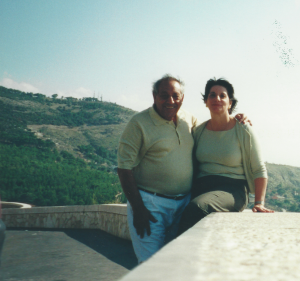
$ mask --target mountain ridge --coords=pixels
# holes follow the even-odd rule
[[[56,155],[56,158],[66,160],[76,163],[75,159],[81,159],[89,170],[113,173],[117,164],[116,157],[118,140],[128,121],[137,112],[116,104],[98,100],[97,98],[88,98],[78,99],[70,97],[66,98],[57,98],[57,94],[50,97],[40,94],[27,93],[0,86],[0,144],[21,147],[25,146],[42,149],[47,149]],[[266,199],[267,206],[278,211],[286,210],[293,211],[300,211],[300,168],[281,164],[266,163],[269,177]],[[118,182],[117,195],[122,191]],[[104,202],[94,198],[94,202]],[[252,207],[251,202],[247,207]]]

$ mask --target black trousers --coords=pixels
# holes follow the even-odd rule
[[[198,178],[192,190],[192,197],[190,202],[184,211],[181,218],[178,235],[184,232],[210,213],[215,212],[240,212],[244,210],[248,203],[248,192],[247,181],[243,180],[220,176],[207,176]]]

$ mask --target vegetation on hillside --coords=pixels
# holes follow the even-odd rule
[[[125,201],[118,178],[112,167],[116,164],[116,140],[115,147],[110,147],[110,141],[102,141],[93,137],[88,128],[102,127],[101,132],[105,139],[113,132],[115,127],[120,131],[134,112],[130,110],[112,103],[102,102],[94,98],[87,98],[79,100],[72,98],[58,99],[56,94],[51,99],[41,94],[26,93],[11,89],[0,87],[0,167],[1,171],[0,184],[0,192],[2,200],[24,202],[39,206],[89,204],[120,202]],[[48,137],[50,130],[54,136],[57,128],[63,128],[64,138],[60,138],[61,145],[56,143],[57,139]],[[74,146],[65,144],[74,142],[69,132],[76,132],[77,129],[80,133]],[[33,131],[30,127],[39,128]]]
[[[300,168],[286,165],[282,165],[266,163],[268,174],[268,185],[266,195],[266,206],[271,209],[277,211],[281,211],[300,212]],[[250,202],[247,207],[251,208],[253,207],[254,197],[250,195]]]
[[[270,206],[277,211],[281,211],[283,210],[295,212],[300,212],[300,168],[285,165],[281,165],[271,164],[267,163],[268,176],[269,176],[268,184],[268,188],[266,196],[266,200]]]
[[[71,154],[65,151],[59,153],[56,149],[52,150],[46,147],[42,148],[23,146],[0,144],[0,167],[2,176],[0,178],[0,187],[2,200],[7,201],[26,202],[38,206],[71,205],[85,205],[103,203],[124,202],[125,198],[121,193],[121,189],[118,178],[114,173],[109,172],[105,169],[96,169],[89,165],[83,160],[75,157]]]

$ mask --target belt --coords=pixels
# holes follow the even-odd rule
[[[141,188],[137,188],[140,190],[154,195],[157,196],[164,198],[176,200],[181,200],[187,196],[187,194],[178,196],[177,195],[171,196],[158,193],[149,191]]]

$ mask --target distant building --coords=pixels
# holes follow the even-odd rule
[[[275,200],[283,200],[286,198],[284,197],[285,196],[276,195],[272,196],[272,199]]]

